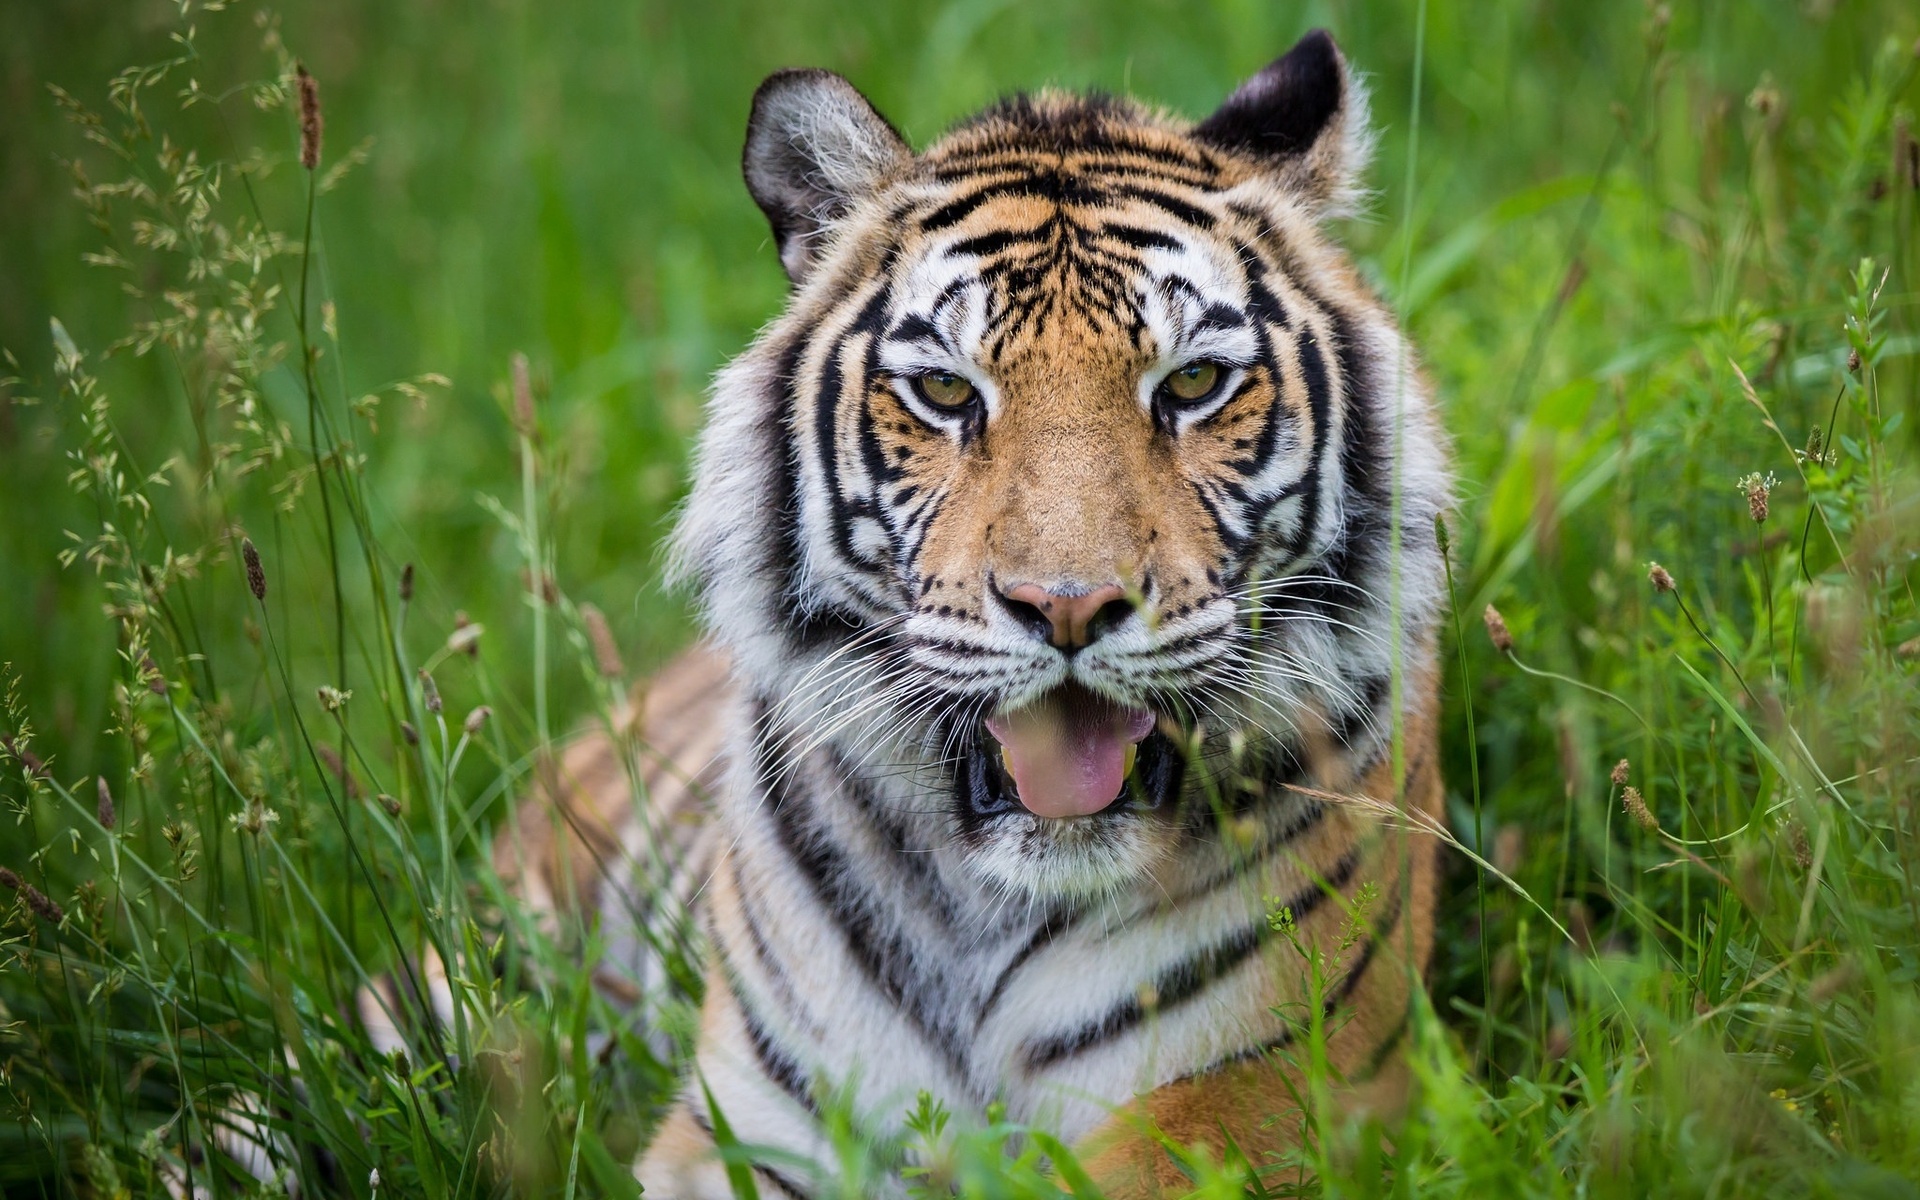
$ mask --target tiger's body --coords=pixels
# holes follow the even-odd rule
[[[818,1105],[833,1090],[872,1128],[893,1128],[923,1089],[964,1119],[991,1104],[1080,1144],[1114,1195],[1147,1195],[1184,1178],[1142,1129],[1219,1149],[1223,1130],[1258,1161],[1297,1130],[1297,1050],[1318,997],[1331,1064],[1354,1111],[1391,1109],[1404,1084],[1397,1051],[1432,938],[1439,812],[1434,621],[1442,589],[1432,523],[1446,501],[1445,444],[1397,323],[1321,228],[1350,202],[1366,147],[1364,105],[1330,39],[1311,34],[1196,127],[1119,100],[1048,94],[1002,102],[915,155],[843,79],[817,71],[776,74],[756,97],[745,170],[796,286],[784,313],[717,379],[677,553],[701,595],[711,643],[662,673],[635,718],[646,802],[637,807],[614,739],[579,743],[503,845],[501,868],[537,903],[572,897],[598,912],[620,987],[638,998],[667,986],[635,928],[691,917],[705,933],[708,965],[698,1043],[683,1095],[636,1169],[649,1194],[696,1200],[730,1195],[708,1096],[740,1141],[787,1153],[755,1165],[762,1194],[810,1195],[817,1181],[793,1162],[831,1163]],[[1320,953],[1317,993],[1302,950]]]

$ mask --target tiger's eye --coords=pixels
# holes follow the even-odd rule
[[[1219,382],[1222,373],[1219,364],[1204,361],[1189,364],[1174,371],[1167,377],[1166,386],[1171,396],[1177,400],[1189,402],[1204,399],[1214,391]]]
[[[915,377],[913,385],[918,395],[928,403],[937,407],[950,409],[964,406],[975,397],[975,388],[966,378],[944,371]]]

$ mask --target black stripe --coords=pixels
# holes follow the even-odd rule
[[[819,1027],[806,1005],[800,1001],[785,967],[773,952],[762,931],[755,906],[730,857],[729,868],[733,875],[735,895],[738,899],[742,923],[746,928],[754,958],[767,978],[775,999],[804,1023],[817,1032]],[[726,951],[722,939],[715,936],[716,950],[724,958]]]
[[[750,1168],[791,1200],[813,1200],[812,1195],[784,1174],[772,1168],[759,1164],[752,1164]],[[692,1100],[683,1100],[694,1123],[718,1148],[717,1136],[710,1120]]]
[[[1229,305],[1218,302],[1207,302],[1194,327],[1196,331],[1230,329],[1240,328],[1248,323],[1247,315]]]
[[[815,450],[824,483],[834,551],[848,564],[864,561],[853,551],[852,517],[869,507],[864,497],[845,497],[841,491],[838,435],[838,416],[843,399],[844,373],[842,358],[847,344],[860,335],[876,336],[886,301],[886,289],[877,289],[848,326],[831,340],[823,361],[813,402]],[[862,379],[861,392],[866,390]]]
[[[1215,529],[1215,533],[1223,548],[1230,555],[1237,553],[1248,541],[1247,537],[1233,532],[1227,526],[1226,521],[1219,508],[1208,494],[1205,482],[1198,480],[1189,480],[1189,487],[1207,514]]]
[[[783,1173],[762,1164],[755,1164],[753,1170],[790,1200],[812,1200],[812,1195]]]
[[[1109,160],[1077,159],[1073,167],[1091,172],[1139,174],[1142,163],[1156,171],[1198,185],[1216,181],[1221,159],[1208,151],[1175,142],[1151,142],[1138,137],[1139,110],[1128,103],[1097,94],[1073,97],[1060,107],[1042,108],[1028,94],[1015,94],[956,126],[954,134],[973,134],[974,144],[943,151],[935,162],[935,177],[946,181],[974,173],[1033,167],[1057,161],[1062,151],[1110,156]]]
[[[1342,712],[1332,724],[1333,735],[1344,745],[1351,746],[1356,738],[1372,729],[1382,707],[1388,702],[1391,679],[1388,674],[1369,675],[1353,682],[1361,693],[1362,704],[1359,708]],[[1270,610],[1284,613],[1285,607]]]
[[[1302,496],[1300,523],[1286,551],[1290,559],[1299,559],[1307,553],[1316,532],[1323,503],[1322,474],[1323,464],[1333,459],[1329,443],[1334,439],[1331,424],[1332,397],[1326,362],[1318,337],[1309,325],[1302,321],[1298,326],[1295,344],[1308,403],[1308,418],[1311,423],[1314,440],[1312,458],[1303,477],[1293,492]],[[1263,285],[1255,294],[1269,298],[1276,311],[1282,311],[1278,294],[1266,291]]]
[[[980,257],[985,257],[1020,242],[1030,242],[1047,236],[1052,230],[1054,221],[1048,221],[1037,227],[1025,230],[997,230],[963,239],[947,248],[947,253]]]
[[[1325,303],[1319,304],[1333,321],[1336,358],[1342,375],[1343,420],[1341,465],[1349,490],[1378,504],[1389,500],[1390,480],[1386,478],[1387,448],[1374,405],[1378,384],[1368,364],[1361,363],[1352,317]]]
[[[1410,1002],[1393,1028],[1381,1039],[1369,1056],[1366,1064],[1360,1073],[1349,1076],[1350,1081],[1357,1083],[1366,1082],[1377,1075],[1393,1052],[1405,1039],[1410,1030],[1412,1007]]]
[[[777,1085],[790,1097],[816,1117],[820,1114],[812,1096],[810,1081],[798,1062],[776,1043],[772,1035],[758,1018],[742,986],[742,982],[723,940],[715,937],[715,951],[719,966],[763,1075]],[[765,948],[745,911],[743,902],[742,912],[746,919],[757,951]],[[743,895],[736,874],[735,895]],[[777,974],[778,979],[784,980],[784,974]],[[763,963],[771,960],[763,956]]]
[[[816,1118],[820,1115],[812,1094],[810,1080],[797,1061],[776,1044],[768,1031],[753,1015],[742,994],[735,987],[734,998],[739,1008],[753,1050],[763,1074]]]
[[[1183,244],[1176,238],[1158,231],[1121,223],[1106,223],[1099,227],[1098,232],[1139,250],[1157,249],[1176,250],[1183,249]]]
[[[1275,934],[1271,924],[1264,916],[1198,953],[1161,970],[1151,985],[1156,999],[1150,1010],[1139,995],[1130,996],[1093,1023],[1071,1032],[1028,1044],[1023,1057],[1028,1071],[1039,1071],[1117,1037],[1153,1015],[1163,1015],[1198,996],[1243,963]],[[1316,880],[1287,902],[1296,924],[1305,921],[1329,895],[1342,889],[1360,864],[1358,849],[1348,851],[1327,876],[1324,886]]]
[[[917,314],[909,314],[896,323],[886,334],[886,338],[891,341],[910,342],[929,340],[934,341],[941,341],[938,329],[927,317]]]
[[[964,1058],[955,1032],[934,1020],[928,1009],[930,999],[918,985],[937,982],[918,969],[915,950],[898,925],[880,918],[887,904],[860,887],[861,872],[854,870],[841,848],[806,820],[807,801],[794,790],[793,771],[780,771],[767,733],[759,735],[754,754],[755,786],[765,795],[769,779],[776,781],[767,802],[777,839],[826,912],[835,919],[847,953],[881,995],[904,1015],[932,1047],[939,1051],[957,1076],[965,1078]]]
[[[1252,872],[1278,851],[1317,827],[1327,814],[1328,807],[1317,800],[1305,799],[1294,810],[1289,820],[1273,828],[1259,846],[1244,855],[1235,852],[1229,865],[1210,875],[1199,884],[1175,894],[1158,905],[1145,911],[1141,917],[1165,912],[1191,902],[1226,884]],[[1214,814],[1209,810],[1201,810],[1209,821],[1214,821]]]
[[[1402,912],[1399,896],[1400,881],[1396,879],[1391,891],[1394,901],[1387,918],[1361,946],[1360,953],[1339,984],[1325,995],[1322,1006],[1322,1016],[1329,1016],[1357,989],[1373,962],[1378,945],[1396,931]],[[1274,1038],[1222,1058],[1207,1067],[1183,1077],[1183,1081],[1205,1075],[1232,1065],[1261,1057],[1291,1045],[1297,1039],[1297,1027],[1289,1025],[1281,1034]]]
[[[1118,195],[1143,202],[1159,209],[1201,231],[1211,231],[1216,223],[1215,218],[1204,210],[1163,191],[1137,183],[1130,183],[1115,186],[1113,190]]]
[[[877,835],[886,852],[880,858],[911,891],[923,909],[934,914],[939,923],[952,926],[964,919],[957,907],[955,894],[938,876],[933,857],[909,841],[908,832],[894,813],[888,811],[875,794],[871,780],[865,776],[834,747],[825,747],[822,752],[830,759],[835,774],[842,781],[846,793]],[[902,697],[902,709],[915,711],[915,697]]]
[[[1096,202],[1098,197],[1087,185],[1086,181],[1062,176],[1055,171],[1027,173],[978,187],[948,202],[921,219],[918,226],[923,233],[933,233],[960,223],[983,205],[997,198],[1017,197],[1086,204]]]
[[[981,1007],[976,1023],[976,1031],[981,1027],[1003,997],[1006,989],[1015,975],[1038,951],[1049,945],[1074,926],[1086,909],[1056,910],[1044,918],[1029,940],[1013,957],[999,975]]]
[[[797,495],[799,460],[789,416],[797,405],[799,364],[806,345],[805,337],[796,337],[780,352],[776,389],[769,399],[759,424],[763,437],[769,439],[781,465],[772,479],[774,510],[779,535],[773,540],[774,556],[770,566],[782,582],[780,593],[784,621],[789,627],[804,621],[796,601],[802,589],[801,575],[804,552],[800,507]]]

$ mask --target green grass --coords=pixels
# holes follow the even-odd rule
[[[1920,14],[1907,4],[1596,5],[851,3],[311,5],[277,16],[79,0],[0,12],[0,375],[0,733],[0,862],[56,904],[0,895],[0,1187],[6,1196],[152,1195],[169,1169],[224,1197],[254,1190],[221,1155],[191,1159],[241,1091],[267,1096],[306,1195],[407,1196],[632,1194],[625,1167],[674,1078],[589,987],[592,940],[538,926],[484,869],[485,851],[542,746],[607,713],[622,683],[596,668],[582,606],[604,610],[636,678],[691,636],[683,599],[659,587],[656,545],[679,493],[704,379],[778,308],[784,283],[736,168],[748,96],[767,70],[803,62],[842,69],[917,141],[1004,90],[1050,82],[1130,91],[1197,115],[1311,24],[1328,24],[1370,78],[1381,141],[1375,213],[1343,234],[1416,335],[1459,456],[1445,739],[1456,855],[1430,995],[1412,1038],[1422,1089],[1393,1146],[1313,1122],[1305,1158],[1335,1195],[1920,1195],[1920,611],[1914,589],[1920,541],[1920,209],[1914,141]],[[362,979],[429,945],[501,966],[465,979],[460,1027],[396,1061],[372,1056],[342,1012]],[[1089,1193],[1044,1171],[1049,1142],[1000,1127],[932,1154],[915,1187],[1010,1197]],[[328,127],[320,172],[302,171],[286,93],[295,56],[321,80]],[[1201,1195],[1286,1194],[1300,1174],[1191,1161]],[[847,1196],[901,1152],[837,1128]],[[516,423],[509,362],[528,354],[537,424]],[[1498,654],[1480,625],[1489,602],[1503,611],[1515,649]],[[940,1144],[943,1116],[923,1105],[901,1138]],[[249,594],[240,538],[262,555],[265,601]],[[449,644],[460,613],[484,628],[472,656]],[[1756,524],[1741,479],[1775,480]],[[1636,788],[1657,831],[1628,814],[1623,786]]]

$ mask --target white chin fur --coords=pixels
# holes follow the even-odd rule
[[[999,819],[967,857],[968,866],[993,887],[1034,899],[1094,897],[1108,895],[1140,880],[1150,871],[1162,851],[1146,820],[1134,813],[1054,820],[1021,813]]]

